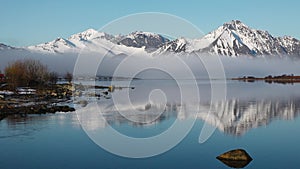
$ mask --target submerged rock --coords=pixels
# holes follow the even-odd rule
[[[217,157],[216,158],[228,166],[234,168],[243,168],[249,164],[252,160],[251,156],[244,150],[242,149],[237,149],[233,150],[226,152],[222,154]]]

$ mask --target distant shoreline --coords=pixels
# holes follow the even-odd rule
[[[287,84],[300,83],[300,76],[296,76],[292,74],[291,75],[287,75],[283,74],[285,75],[275,76],[271,76],[271,75],[264,77],[262,77],[246,76],[235,78],[231,78],[231,80],[236,80],[246,82],[264,81],[267,83],[276,83]]]

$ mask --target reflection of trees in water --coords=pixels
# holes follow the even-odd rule
[[[27,116],[13,115],[9,116],[7,116],[2,122],[1,120],[2,125],[6,125],[4,127],[8,129],[6,130],[2,130],[0,133],[0,138],[20,137],[29,137],[33,135],[34,133],[39,131],[43,129],[43,123],[48,117],[44,115],[42,116],[35,116],[31,115]]]

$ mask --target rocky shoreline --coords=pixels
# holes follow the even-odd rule
[[[29,114],[41,114],[61,112],[71,112],[76,110],[69,104],[71,100],[72,92],[72,84],[58,84],[42,88],[30,89],[22,89],[20,93],[16,91],[14,92],[8,91],[1,94],[0,103],[0,120],[8,116],[12,115],[16,115],[25,116]]]

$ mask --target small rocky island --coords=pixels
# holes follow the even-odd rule
[[[246,76],[235,78],[230,79],[232,80],[236,80],[246,82],[248,82],[263,81],[267,83],[272,83],[289,84],[300,83],[300,76],[296,76],[292,74],[291,75],[287,75],[286,74],[278,76],[273,76],[269,75],[265,77],[262,77]]]

